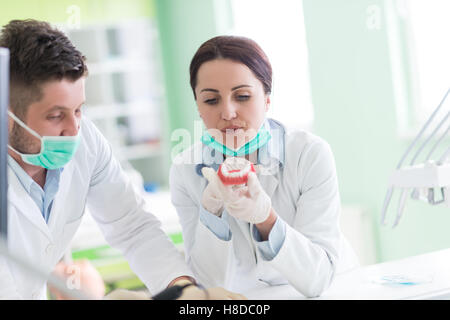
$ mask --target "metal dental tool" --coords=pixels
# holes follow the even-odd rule
[[[397,226],[403,213],[407,197],[406,193],[408,189],[414,189],[410,196],[414,199],[424,200],[433,205],[444,203],[450,207],[450,165],[449,161],[450,151],[448,147],[438,161],[431,160],[432,155],[448,136],[450,129],[450,124],[447,128],[434,143],[428,153],[424,162],[420,164],[415,164],[418,157],[431,142],[434,136],[444,127],[450,117],[450,109],[445,113],[442,119],[427,138],[423,142],[419,147],[413,156],[408,166],[403,166],[405,160],[422,137],[444,104],[448,108],[449,103],[445,104],[447,98],[450,92],[449,88],[442,100],[433,112],[413,141],[408,147],[390,178],[389,185],[384,202],[381,215],[381,224],[385,226],[386,213],[395,188],[401,188],[401,191],[397,213],[393,227]],[[435,200],[435,188],[439,189],[442,196],[440,200]],[[426,196],[423,195],[425,190]]]

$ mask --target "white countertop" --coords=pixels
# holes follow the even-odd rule
[[[319,297],[313,299],[346,300],[360,299],[365,300],[376,300],[383,299],[387,300],[410,299],[450,299],[450,249],[438,251],[388,262],[361,267],[336,276],[330,287]],[[288,300],[295,299],[305,299],[305,297],[288,284],[260,289],[243,293],[250,299],[265,299],[269,300],[278,299]],[[383,284],[380,280],[384,277],[392,278],[398,276],[411,280],[414,284]]]
[[[450,299],[450,249],[438,251],[388,262],[365,266],[337,275],[329,288],[319,297],[314,299],[368,299],[372,300],[381,299]],[[162,223],[162,228],[166,233],[182,232],[175,209],[170,204],[170,192],[159,192],[145,195],[150,210]],[[306,299],[303,295],[287,284],[280,286],[273,286],[242,293],[250,299]],[[74,240],[74,246],[82,248],[105,243],[102,235],[92,218],[86,216],[79,231]],[[403,284],[391,285],[379,283],[383,276],[400,276],[422,283],[407,285]]]

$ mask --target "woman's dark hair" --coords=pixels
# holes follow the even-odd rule
[[[3,27],[0,33],[0,47],[7,47],[10,51],[10,104],[13,111],[20,117],[24,117],[30,103],[41,100],[41,85],[48,81],[66,79],[75,81],[87,75],[87,67],[85,63],[85,57],[77,50],[64,33],[52,27],[49,23],[45,22],[29,19],[27,20],[13,20]]]
[[[199,69],[202,64],[208,61],[218,59],[229,59],[246,65],[262,83],[266,94],[270,94],[272,89],[272,70],[271,65],[265,53],[256,42],[246,37],[232,36],[217,36],[203,43],[197,51],[191,61],[190,68],[190,84],[196,100],[195,88],[197,84],[197,74]]]

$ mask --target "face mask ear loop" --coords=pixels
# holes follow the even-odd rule
[[[20,126],[26,130],[31,134],[40,140],[42,140],[42,137],[36,132],[30,128],[22,121],[15,115],[10,111],[8,111],[8,115],[16,121]]]
[[[8,144],[7,147],[16,153],[22,156],[23,154],[19,152],[12,147]]]

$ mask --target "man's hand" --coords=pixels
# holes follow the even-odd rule
[[[90,260],[77,260],[70,264],[68,264],[62,261],[57,264],[53,272],[53,274],[64,280],[69,289],[73,288],[81,290],[94,299],[102,299],[105,293],[105,288],[103,280],[99,273],[89,261]],[[50,285],[49,288],[50,292],[54,295],[57,300],[69,300],[70,298],[63,295],[60,291]]]

